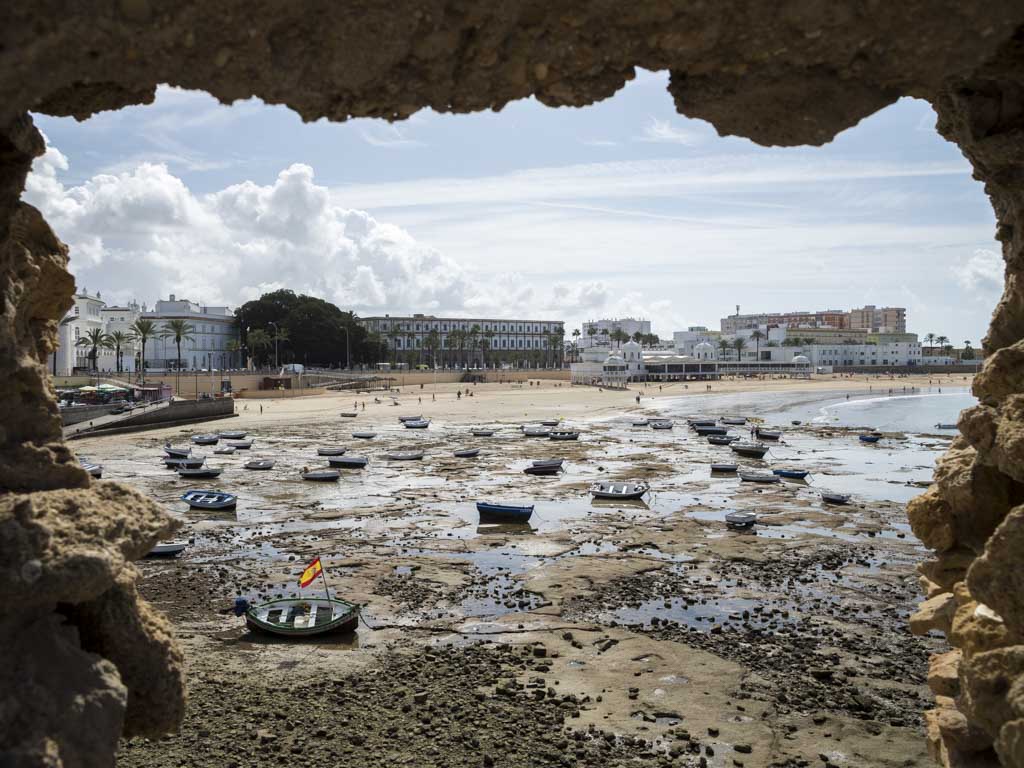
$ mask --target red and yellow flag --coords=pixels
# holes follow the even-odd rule
[[[299,587],[304,588],[310,585],[322,571],[321,562],[319,557],[317,557],[307,566],[299,580]]]

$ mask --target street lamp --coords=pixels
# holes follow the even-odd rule
[[[341,329],[345,333],[346,337],[346,370],[350,369],[350,356],[349,333],[348,328],[343,325],[342,324]]]
[[[275,346],[275,368],[279,368],[278,342],[279,338],[279,331],[278,327],[276,323],[270,320],[269,325],[274,326],[275,332],[274,340]]]

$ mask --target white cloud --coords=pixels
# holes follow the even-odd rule
[[[378,121],[369,121],[360,128],[360,134],[363,140],[372,146],[391,149],[408,149],[423,146],[423,142],[408,137],[405,131],[396,125]]]
[[[989,249],[975,249],[972,255],[963,260],[953,268],[953,274],[958,283],[965,289],[980,294],[998,297],[1002,292],[1004,284],[1004,271],[1005,267],[1001,254]]]
[[[700,142],[701,138],[696,132],[686,130],[674,125],[667,120],[661,120],[653,117],[638,138],[639,141],[659,143],[671,143],[692,146]]]

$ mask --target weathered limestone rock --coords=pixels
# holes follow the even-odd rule
[[[1013,633],[1019,636],[1024,634],[1024,537],[1024,504],[1013,509],[996,531],[988,543],[983,554],[974,563],[968,572],[967,583],[972,595],[989,606],[1000,615]]]
[[[1008,693],[1014,681],[1024,673],[1024,645],[1018,645],[975,654],[964,659],[961,665],[961,693],[957,701],[959,708],[973,724],[982,729],[992,739],[998,738],[1001,728],[1010,721],[1017,719],[1008,698]]]
[[[987,360],[984,368],[974,380],[973,391],[982,403],[988,406],[997,406],[1009,396],[1024,392],[1024,339],[1009,346],[998,350]]]
[[[943,591],[952,591],[955,584],[964,580],[968,569],[976,557],[976,553],[961,547],[945,551],[937,558],[924,561],[918,565],[918,570],[925,578],[941,587]]]
[[[957,585],[958,604],[948,637],[951,643],[967,655],[996,649],[1019,642],[1020,638],[1010,631],[1001,617],[988,607],[973,600],[965,585]]]
[[[935,696],[955,697],[959,691],[959,667],[961,656],[961,651],[955,649],[942,654],[933,654],[930,660],[928,675],[928,684]]]
[[[921,604],[916,612],[911,616],[909,621],[911,630],[915,635],[923,635],[933,630],[948,634],[952,623],[953,615],[956,607],[956,603],[953,593],[943,592]]]
[[[995,744],[995,748],[1003,764],[1009,766],[1017,766],[1024,765],[1024,719],[1018,719],[1006,723],[1000,731],[1000,735]]]

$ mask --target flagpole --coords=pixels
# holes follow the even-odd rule
[[[323,563],[318,553],[317,558],[320,562],[321,570],[320,570],[325,589],[325,593],[328,600],[330,600],[329,588],[328,587],[325,576],[325,571]]]

